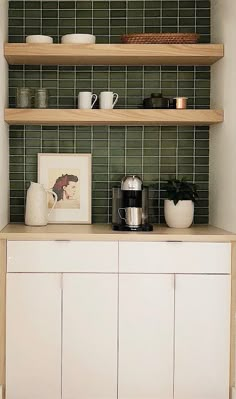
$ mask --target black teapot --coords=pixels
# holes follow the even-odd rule
[[[161,93],[151,93],[151,97],[143,99],[143,108],[150,109],[165,109],[170,108],[170,102],[169,98],[167,98],[163,97]]]

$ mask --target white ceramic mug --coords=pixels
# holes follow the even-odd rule
[[[119,97],[117,93],[114,93],[110,91],[104,91],[100,93],[99,100],[99,107],[102,109],[113,109],[118,100],[118,96]]]
[[[85,91],[83,92],[79,92],[78,99],[78,108],[81,109],[89,109],[93,108],[94,105],[97,99],[97,95],[90,92]]]

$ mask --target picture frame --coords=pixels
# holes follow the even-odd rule
[[[38,153],[38,182],[44,186],[44,188],[54,191],[57,195],[57,201],[55,206],[53,209],[53,196],[48,193],[48,212],[49,210],[48,222],[57,224],[61,223],[76,224],[91,224],[91,154],[58,154]]]

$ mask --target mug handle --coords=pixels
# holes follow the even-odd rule
[[[54,208],[58,199],[57,194],[52,190],[48,189],[45,191],[52,194],[54,198],[54,202],[52,207],[49,212],[48,215],[49,216]]]
[[[126,218],[121,216],[121,215],[120,211],[123,210],[125,211],[126,214],[126,212],[125,208],[118,208],[118,214],[121,219],[126,221]]]
[[[94,105],[97,100],[97,95],[96,94],[92,94],[92,97],[91,98],[93,102],[92,101],[91,109],[92,109]],[[94,97],[94,101],[93,99]]]
[[[115,106],[117,102],[119,97],[117,93],[113,93],[113,96],[114,100],[112,106],[113,108]]]

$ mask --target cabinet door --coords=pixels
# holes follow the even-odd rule
[[[162,399],[168,399],[173,398],[173,349],[174,305],[174,275],[131,275],[127,274],[125,275],[120,275],[119,286],[119,370],[118,395],[119,399],[151,399],[155,398]]]
[[[175,359],[174,398],[179,399],[187,398],[190,399],[228,399],[229,395],[229,369],[230,359],[229,355],[230,347],[230,275],[177,275],[176,280],[175,303]]]
[[[110,274],[72,274],[63,276],[63,332],[62,395],[63,399],[115,399],[117,396],[117,308],[118,286],[118,276]]]
[[[57,274],[13,274],[7,274],[7,289],[6,352],[6,395],[7,399],[40,399],[44,398],[57,399],[61,398],[61,276]]]

